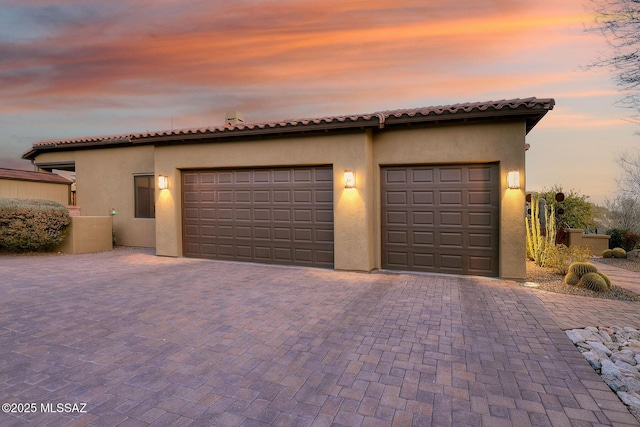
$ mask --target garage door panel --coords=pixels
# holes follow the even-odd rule
[[[412,191],[412,196],[413,206],[420,205],[434,205],[434,191]]]
[[[439,199],[440,205],[449,205],[462,206],[462,201],[463,197],[462,195],[462,191],[439,191]]]
[[[217,197],[214,201],[218,203],[233,203],[233,191],[229,190],[221,190],[217,192]]]
[[[447,212],[440,212],[439,225],[444,226],[450,226],[461,227],[463,224],[463,212],[449,211]]]
[[[413,218],[413,225],[434,225],[434,211],[414,211],[412,216]]]
[[[414,168],[411,174],[413,183],[433,183],[434,177],[434,172],[433,168]]]
[[[392,269],[494,276],[498,276],[499,181],[497,164],[473,165],[394,166],[381,168],[382,234],[382,267]]]
[[[331,167],[295,167],[289,168],[189,171],[183,173],[183,239],[185,256],[273,263],[333,267],[333,172]],[[203,183],[203,176],[207,176],[207,182]],[[205,206],[209,213],[205,219]]]
[[[486,206],[492,206],[494,197],[493,192],[485,190],[469,190],[467,194],[468,198],[467,204],[470,206],[479,206],[477,205]]]
[[[438,169],[439,173],[439,179],[440,183],[462,183],[462,176],[463,176],[461,168],[447,168],[443,167]]]
[[[272,236],[271,229],[270,227],[265,227],[255,226],[254,229],[254,238],[257,240],[271,240]]]

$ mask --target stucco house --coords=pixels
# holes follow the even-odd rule
[[[45,172],[26,171],[14,169],[0,168],[0,197],[28,199],[40,199],[51,200],[67,206],[70,202],[70,190],[72,182],[61,176],[53,173]]]
[[[118,244],[155,248],[157,255],[311,266],[360,271],[386,269],[525,278],[525,137],[555,104],[553,99],[528,98],[460,104],[256,124],[232,121],[222,126],[36,142],[23,156],[41,170],[75,170],[77,183],[77,202],[83,215],[110,215],[114,210],[113,227]]]

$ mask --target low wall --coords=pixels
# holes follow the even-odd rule
[[[604,250],[608,249],[610,236],[609,235],[593,234],[584,234],[584,230],[580,229],[566,229],[568,246],[580,246],[589,248],[592,255],[601,256]]]
[[[72,216],[70,226],[70,234],[60,245],[56,250],[59,252],[76,254],[81,253],[99,252],[113,249],[112,242],[112,216]]]

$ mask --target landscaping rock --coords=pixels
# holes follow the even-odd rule
[[[589,363],[605,382],[619,397],[623,403],[628,406],[631,413],[640,421],[640,332],[636,328],[613,325],[608,327],[574,329],[566,331],[567,335]]]

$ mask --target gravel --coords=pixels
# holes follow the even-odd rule
[[[532,282],[538,285],[536,289],[557,293],[606,299],[629,301],[640,301],[640,295],[628,290],[615,285],[614,283],[611,290],[604,292],[595,292],[585,288],[576,286],[571,286],[564,283],[564,276],[556,273],[552,270],[538,266],[532,261],[527,261],[527,282]],[[630,266],[636,268],[640,267],[640,262],[629,259],[604,259],[605,263],[618,267],[623,268]],[[597,262],[603,261],[598,259]],[[624,263],[619,261],[627,261]],[[625,268],[630,270],[633,268]]]

